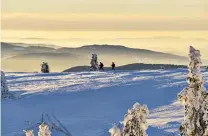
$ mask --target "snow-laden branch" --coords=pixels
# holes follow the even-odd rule
[[[42,115],[41,123],[37,123],[39,124],[38,128],[39,128],[38,136],[51,136],[52,130],[55,131],[59,132],[66,136],[72,136],[71,134],[63,124],[54,116],[50,116],[47,114],[44,115],[46,116]],[[34,130],[22,130],[24,131],[26,136],[34,136],[33,131]],[[36,127],[37,127],[35,124],[33,128]],[[44,118],[45,117],[47,118]]]

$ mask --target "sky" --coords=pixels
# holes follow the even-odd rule
[[[203,51],[204,54],[208,54],[208,4],[208,0],[2,0],[2,41],[11,42],[43,43],[52,44],[57,44],[61,46],[76,47],[88,44],[121,44],[128,47],[149,49],[163,51],[178,54],[182,53],[186,55],[184,50],[186,50],[190,44],[193,44]]]
[[[208,30],[208,1],[206,0],[134,0],[2,0],[2,29],[19,30],[81,30],[79,31],[88,30],[135,30]]]

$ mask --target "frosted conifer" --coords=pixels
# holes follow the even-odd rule
[[[90,63],[91,65],[90,70],[97,71],[98,69],[98,65],[97,54],[92,54],[92,58]]]
[[[124,121],[124,128],[122,132],[122,136],[147,136],[146,131],[148,127],[147,123],[147,119],[149,112],[149,111],[146,105],[141,105],[138,103],[136,103],[134,104],[132,109],[128,110],[128,112],[125,116]]]
[[[184,119],[180,128],[181,135],[184,136],[208,136],[208,131],[207,133],[208,125],[208,96],[205,90],[203,77],[201,71],[201,64],[200,51],[195,49],[191,46],[190,47],[189,56],[190,62],[188,66],[189,72],[187,80],[188,84],[188,87],[181,91],[178,95],[179,100],[183,103],[185,111]]]
[[[1,94],[2,98],[3,98],[7,97],[8,91],[8,87],[6,77],[4,72],[2,70],[1,72]]]
[[[146,105],[140,105],[139,103],[135,103],[133,106],[133,108],[129,109],[127,114],[125,115],[124,120],[124,126],[122,130],[117,126],[114,125],[109,131],[111,134],[111,136],[147,136],[146,129],[147,131],[148,126],[147,122],[147,118],[149,114],[149,111]]]

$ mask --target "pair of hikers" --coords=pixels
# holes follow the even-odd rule
[[[104,64],[101,62],[100,61],[99,70],[102,70],[103,72],[104,68]],[[112,70],[115,70],[115,63],[113,61],[111,65]]]

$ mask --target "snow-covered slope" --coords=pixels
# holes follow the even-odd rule
[[[161,136],[170,133],[178,133],[178,129],[183,116],[183,107],[176,101],[177,93],[187,86],[186,79],[187,69],[178,69],[176,70],[157,70],[135,71],[98,72],[56,73],[45,74],[35,73],[6,73],[10,90],[17,95],[20,95],[20,98],[16,100],[2,100],[2,136],[24,136],[23,129],[37,129],[37,124],[40,120],[43,113],[54,115],[67,127],[73,136],[109,136],[108,129],[112,127],[112,124],[123,120],[124,116],[129,108],[136,102],[147,105],[150,110],[150,115],[148,121],[150,126],[147,132],[149,136]],[[208,82],[208,72],[203,72],[207,84]],[[62,134],[52,131],[52,136],[62,136]]]

